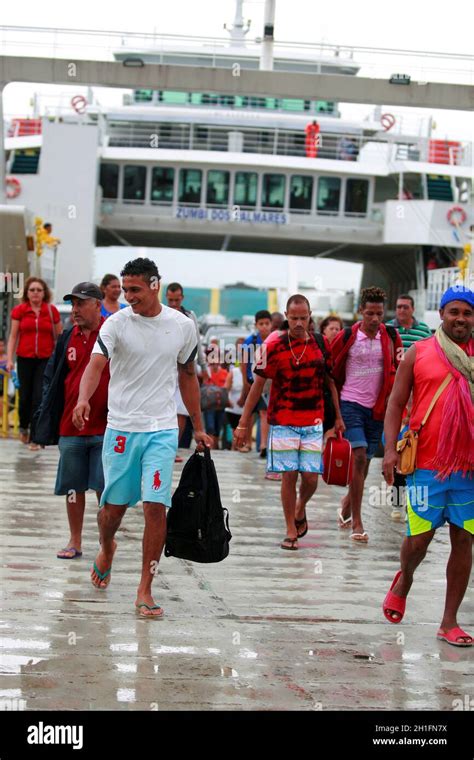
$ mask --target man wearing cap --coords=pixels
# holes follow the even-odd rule
[[[418,432],[415,470],[407,479],[407,535],[401,548],[401,566],[383,603],[384,616],[392,623],[400,623],[404,615],[407,595],[412,585],[414,571],[423,559],[436,530],[448,522],[451,545],[451,552],[447,567],[447,586],[444,612],[437,638],[454,646],[466,647],[474,645],[474,638],[460,628],[457,621],[457,614],[469,582],[472,563],[472,536],[474,532],[474,340],[472,336],[474,325],[474,292],[460,284],[445,291],[441,300],[439,313],[442,321],[434,336],[415,343],[406,353],[399,367],[385,417],[385,453],[382,470],[387,484],[392,485],[397,460],[396,443],[403,411],[412,390],[414,395],[409,429]],[[423,420],[439,389],[441,392],[424,424]]]
[[[48,444],[58,442],[60,455],[55,488],[55,495],[65,495],[70,534],[67,546],[56,554],[59,559],[74,559],[82,556],[82,530],[85,507],[85,494],[88,489],[95,490],[99,499],[104,487],[102,460],[102,445],[107,419],[107,400],[109,377],[108,365],[104,370],[93,398],[92,412],[83,429],[79,431],[72,423],[73,410],[77,403],[81,378],[87,366],[101,326],[105,320],[100,313],[102,294],[98,286],[90,282],[83,282],[76,285],[69,294],[64,295],[64,301],[73,303],[71,315],[73,326],[62,335],[46,368],[43,389],[43,395],[35,437],[38,443]]]

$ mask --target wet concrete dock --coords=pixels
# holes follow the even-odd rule
[[[0,443],[0,530],[1,600],[0,627],[0,700],[18,700],[19,709],[34,710],[384,710],[450,710],[472,692],[474,650],[453,648],[435,638],[444,603],[446,563],[449,551],[447,529],[438,532],[415,581],[402,625],[391,625],[384,619],[380,605],[396,570],[404,525],[390,520],[390,506],[369,504],[369,488],[380,485],[380,460],[373,460],[364,501],[369,544],[356,544],[336,525],[336,511],[341,492],[322,483],[308,508],[309,530],[295,553],[279,549],[284,530],[278,483],[264,480],[264,463],[254,454],[214,453],[223,504],[229,508],[232,536],[230,557],[218,565],[200,565],[163,557],[154,584],[155,596],[167,613],[163,621],[138,620],[133,609],[140,565],[143,518],[141,508],[128,511],[117,537],[118,545],[110,587],[104,592],[92,587],[88,573],[98,548],[95,495],[88,496],[81,560],[59,561],[55,553],[67,543],[68,535],[64,498],[52,496],[58,455],[55,447],[32,453],[15,440]],[[458,620],[469,632],[474,628],[472,581]],[[182,465],[175,466],[176,483]]]

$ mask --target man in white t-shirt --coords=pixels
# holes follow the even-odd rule
[[[177,412],[174,398],[177,378],[183,399],[189,413],[198,447],[210,446],[212,442],[202,429],[199,386],[195,372],[196,338],[194,323],[183,314],[160,303],[158,296],[160,276],[155,263],[148,259],[139,258],[127,263],[121,273],[125,297],[130,306],[112,315],[101,328],[88,365],[81,381],[78,402],[73,413],[74,424],[80,431],[89,417],[90,409],[89,401],[97,386],[104,367],[110,361],[110,375],[107,425],[103,445],[105,487],[102,495],[99,522],[101,548],[93,565],[91,579],[94,586],[102,589],[108,587],[113,556],[116,548],[114,536],[128,507],[133,506],[142,498],[145,521],[142,570],[135,606],[141,617],[161,618],[164,610],[152,598],[151,586],[166,538],[166,509],[171,503],[172,470],[178,443]]]

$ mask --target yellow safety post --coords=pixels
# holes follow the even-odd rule
[[[267,295],[267,307],[271,314],[272,313],[278,311],[278,303],[277,292],[276,288],[269,288]]]
[[[210,311],[211,314],[218,314],[220,307],[220,288],[211,288]]]

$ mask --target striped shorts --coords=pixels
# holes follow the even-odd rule
[[[269,429],[267,448],[267,470],[273,472],[284,472],[293,471],[319,473],[323,472],[322,458],[323,436],[323,424],[309,426],[289,426],[271,425]]]

